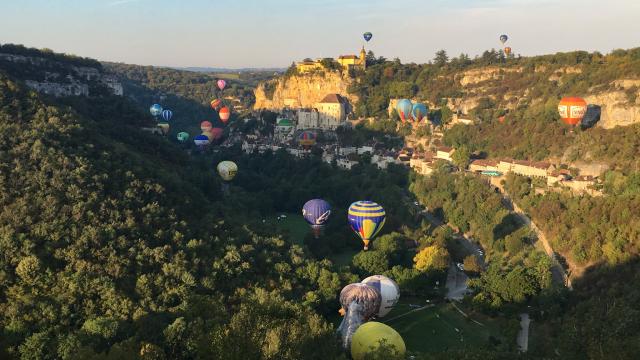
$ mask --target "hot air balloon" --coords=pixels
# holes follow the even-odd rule
[[[350,348],[351,338],[361,324],[370,319],[378,311],[381,301],[381,295],[376,289],[366,284],[358,283],[354,283],[348,285],[342,289],[339,299],[341,306],[340,312],[344,317],[338,329],[341,334],[343,345],[346,349]]]
[[[162,111],[162,117],[165,122],[169,122],[171,120],[173,113],[171,110],[166,109]]]
[[[371,40],[372,36],[373,36],[371,32],[365,32],[363,35],[363,36],[365,40],[365,41],[369,42]]]
[[[508,36],[505,34],[501,34],[503,35],[500,35],[499,39],[502,44],[506,43],[507,39],[508,41]]]
[[[202,134],[198,135],[197,134],[194,138],[194,144],[200,147],[203,147],[209,144],[210,141],[208,137]]]
[[[211,130],[212,126],[212,123],[208,121],[202,121],[200,127],[203,132]]]
[[[369,322],[360,326],[352,337],[351,346],[351,355],[354,360],[363,360],[369,354],[375,353],[383,341],[388,346],[392,346],[395,353],[394,358],[405,358],[406,346],[400,334],[389,326],[378,322]]]
[[[361,283],[371,286],[379,291],[381,295],[381,303],[376,315],[379,318],[383,317],[389,313],[398,301],[400,296],[400,291],[396,282],[386,276],[380,275],[375,275],[365,278]]]
[[[331,214],[331,207],[329,203],[324,200],[320,199],[313,199],[308,201],[303,205],[302,212],[304,218],[311,227],[313,231],[315,237],[318,238],[328,219]]]
[[[222,128],[213,127],[209,132],[211,135],[211,141],[213,142],[218,140],[223,137],[222,136],[224,131]]]
[[[316,137],[315,133],[308,131],[304,131],[298,136],[298,140],[299,144],[305,148],[309,148],[316,144]]]
[[[585,113],[587,108],[587,104],[585,100],[579,97],[563,97],[558,106],[558,111],[562,121],[569,125],[575,125],[579,123],[582,119]]]
[[[164,135],[167,135],[170,129],[170,124],[166,122],[160,122],[156,124],[160,128]]]
[[[370,201],[358,201],[351,204],[348,210],[348,221],[353,231],[361,238],[364,243],[364,250],[368,250],[369,242],[377,235],[384,225],[386,217],[385,211],[381,206],[374,202]]]
[[[504,49],[504,53],[508,56],[510,55],[512,51],[511,47],[505,47]]]
[[[150,112],[152,116],[157,117],[161,115],[163,110],[162,106],[159,104],[153,104],[150,108]]]
[[[226,81],[222,79],[219,79],[217,82],[217,84],[218,88],[222,91],[226,86]]]
[[[403,123],[411,118],[412,111],[413,107],[413,105],[411,101],[407,99],[402,99],[397,102],[396,107],[396,112],[397,110],[399,116]]]
[[[189,138],[189,134],[186,132],[179,132],[177,135],[177,140],[180,142],[186,142]]]
[[[228,107],[222,107],[219,112],[219,116],[221,121],[226,124],[228,120],[230,117],[230,111]]]
[[[213,99],[210,104],[212,109],[217,110],[221,104],[221,100],[219,99]]]
[[[412,110],[412,118],[413,118],[415,122],[419,122],[427,115],[428,111],[428,109],[426,105],[421,103],[417,103],[413,105]]]
[[[232,180],[236,175],[238,168],[236,164],[234,162],[230,161],[221,161],[217,166],[217,171],[220,176],[223,180],[228,182]]]

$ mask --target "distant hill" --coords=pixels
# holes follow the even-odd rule
[[[242,73],[246,72],[255,73],[283,73],[287,68],[225,68],[203,67],[171,67],[178,70],[193,71],[193,72],[216,73]]]

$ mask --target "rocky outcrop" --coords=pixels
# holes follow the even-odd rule
[[[348,99],[350,104],[354,104],[358,101],[357,97],[348,93],[347,89],[352,80],[346,76],[344,77],[338,72],[327,72],[304,75],[299,75],[287,77],[281,77],[258,85],[254,92],[256,100],[254,105],[254,109],[263,109],[278,110],[286,107],[293,108],[311,108],[328,94],[339,94]]]
[[[474,69],[465,71],[457,75],[456,74],[456,78],[462,86],[477,84],[484,81],[491,80],[497,80],[502,78],[505,73],[519,73],[524,70],[520,67],[509,68],[489,67],[483,67],[485,68]]]
[[[599,93],[586,96],[585,99],[589,104],[595,104],[601,106],[601,116],[597,126],[608,129],[617,126],[625,126],[634,124],[640,122],[640,92],[637,87],[633,86],[631,80],[626,80],[629,86],[626,91],[617,90]]]

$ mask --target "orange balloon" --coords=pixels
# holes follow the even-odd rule
[[[208,121],[205,121],[201,122],[201,129],[203,132],[207,132],[207,131],[211,130],[212,126],[212,123]]]
[[[504,52],[506,55],[510,55],[512,51],[511,47],[506,47],[504,48]]]
[[[213,99],[210,104],[212,109],[217,110],[221,103],[221,100],[219,99]]]
[[[222,107],[219,112],[219,116],[221,121],[226,124],[230,116],[230,112],[229,108],[225,107]]]
[[[561,118],[563,122],[569,125],[575,125],[579,123],[582,119],[586,111],[587,105],[586,101],[579,97],[563,97],[558,106],[558,111]]]

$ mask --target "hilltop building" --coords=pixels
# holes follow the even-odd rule
[[[363,46],[361,50],[359,56],[355,55],[343,55],[339,56],[336,60],[341,66],[344,71],[348,71],[352,69],[357,69],[366,70],[366,52]],[[309,73],[318,70],[323,70],[324,68],[322,63],[322,59],[311,60],[307,59],[306,60],[299,62],[295,64],[297,69],[299,73]]]
[[[320,102],[316,103],[313,109],[302,109],[298,110],[298,121],[297,130],[312,129],[336,130],[334,129],[345,124],[347,115],[348,101],[338,94],[327,94]]]

